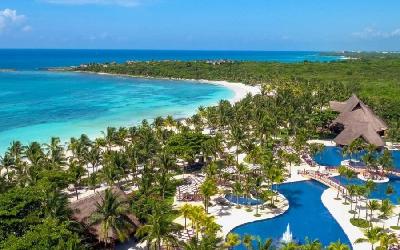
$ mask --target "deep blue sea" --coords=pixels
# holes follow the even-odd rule
[[[234,93],[230,90],[220,86],[190,81],[178,81],[120,77],[73,73],[49,72],[42,69],[49,67],[70,66],[93,62],[124,62],[128,60],[146,61],[153,60],[193,60],[224,59],[248,61],[277,61],[282,62],[325,61],[339,60],[341,57],[323,56],[316,52],[268,52],[246,51],[167,51],[145,50],[35,50],[25,49],[21,50],[5,49],[0,49],[0,69],[11,69],[15,71],[7,72],[0,71],[0,152],[4,152],[12,140],[19,140],[26,144],[35,140],[42,143],[47,142],[51,136],[59,136],[64,142],[71,137],[85,133],[92,137],[98,136],[108,126],[130,126],[138,123],[143,119],[151,119],[157,116],[173,115],[178,118],[193,114],[200,105],[206,106],[215,104],[221,99],[230,99]]]
[[[244,61],[265,61],[286,62],[290,63],[308,61],[318,61],[325,62],[343,59],[339,56],[325,56],[318,52],[292,51],[196,51],[162,50],[48,50],[44,49],[40,50],[21,49],[23,50],[4,49],[0,51],[0,68],[23,69],[34,69],[50,67],[65,66],[75,66],[83,63],[98,62],[117,62],[121,63],[130,60],[142,61],[161,60],[179,60],[183,61],[196,60],[213,60],[224,59]]]

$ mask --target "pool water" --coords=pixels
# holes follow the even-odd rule
[[[248,197],[244,197],[240,196],[237,198],[237,196],[232,194],[227,194],[225,197],[228,201],[234,204],[237,204],[237,202],[241,205],[249,205],[253,206],[256,205],[260,205],[264,203],[262,200],[258,199],[253,199]]]
[[[330,213],[321,202],[321,196],[323,192],[327,187],[314,180],[289,183],[279,185],[279,192],[283,194],[289,201],[289,209],[281,215],[274,218],[248,223],[235,228],[231,231],[240,235],[248,234],[259,237],[264,240],[271,237],[277,244],[286,230],[287,225],[289,224],[295,241],[304,243],[306,237],[313,240],[318,239],[324,245],[328,245],[332,242],[339,240],[346,244],[351,245],[349,240],[343,230]],[[234,249],[246,249],[242,244]]]
[[[350,156],[343,156],[342,153],[342,148],[333,146],[326,146],[321,152],[317,153],[314,157],[315,162],[316,162],[320,165],[324,166],[328,166],[332,167],[341,165],[342,160],[347,160],[351,158],[354,160],[361,161],[362,157],[366,153],[365,151],[361,151]],[[394,167],[400,169],[400,151],[398,150],[395,150],[391,151]]]
[[[387,199],[391,200],[392,203],[397,204],[399,203],[398,200],[400,192],[400,177],[395,176],[390,174],[389,178],[389,182],[383,183],[377,183],[376,185],[376,189],[370,194],[369,198],[372,199]],[[349,179],[345,178],[342,176],[331,177],[343,185],[355,184],[356,185],[362,185],[366,182],[358,178]],[[394,189],[394,192],[390,195],[386,195],[386,191],[389,185]]]

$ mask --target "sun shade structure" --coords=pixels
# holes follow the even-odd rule
[[[96,205],[97,203],[101,204],[103,199],[105,195],[105,191],[101,191],[72,203],[69,205],[73,212],[72,218],[77,221],[81,223],[84,227],[88,229],[88,232],[94,236],[99,240],[101,236],[101,228],[100,224],[91,224],[90,216],[96,211]],[[135,232],[137,228],[141,225],[137,217],[132,214],[127,214],[128,220],[132,226],[130,229],[131,233]],[[112,187],[112,193],[114,193],[121,202],[128,201],[127,196],[124,191],[123,191],[117,187]],[[110,230],[108,234],[111,240],[115,242],[118,238],[116,232]]]
[[[343,102],[331,101],[330,104],[331,109],[340,113],[338,117],[333,121],[332,126],[337,128],[339,127],[341,131],[337,137],[333,140],[339,145],[348,145],[357,138],[362,138],[368,143],[375,145],[382,148],[385,144],[382,138],[384,131],[388,129],[386,123],[381,119],[365,104],[355,95],[352,95],[347,101]]]

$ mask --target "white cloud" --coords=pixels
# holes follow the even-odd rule
[[[400,37],[400,28],[390,31],[381,31],[376,29],[372,27],[368,27],[363,30],[359,32],[355,32],[354,31],[353,36],[364,39],[386,39],[391,38]]]
[[[18,15],[16,10],[14,10],[6,8],[7,9],[1,10],[0,11],[0,32],[7,30],[5,29],[14,28],[18,28],[18,29],[23,25],[26,20],[26,19],[25,15]]]
[[[28,32],[32,31],[32,27],[29,25],[25,25],[22,29],[22,31],[27,32]]]
[[[134,7],[139,5],[142,1],[140,0],[42,0],[49,3],[58,4],[77,5],[97,4],[98,5],[117,5],[127,7]]]

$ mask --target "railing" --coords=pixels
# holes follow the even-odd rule
[[[337,180],[333,180],[328,177],[330,175],[323,174],[313,170],[299,170],[298,173],[304,176],[308,177],[328,186],[337,190],[343,194],[345,194],[347,190],[345,187],[340,184]]]

